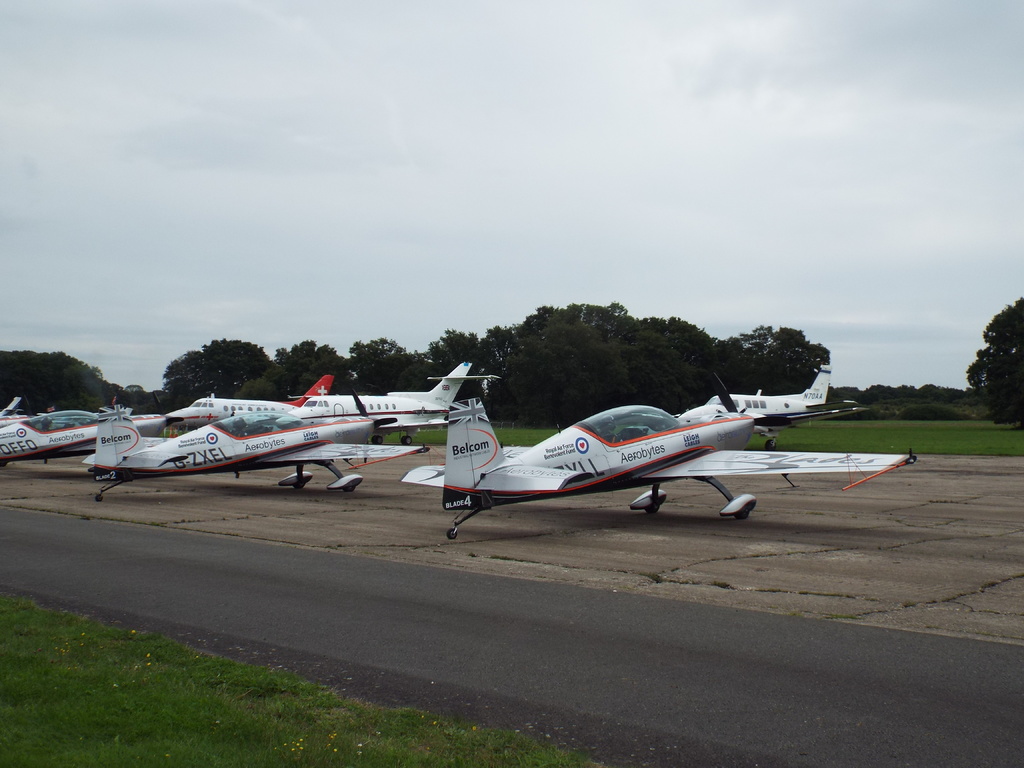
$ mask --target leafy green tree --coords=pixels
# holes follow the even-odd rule
[[[446,374],[465,361],[473,364],[469,375],[484,375],[492,373],[484,363],[484,355],[481,340],[475,333],[468,333],[447,329],[443,337],[427,346],[426,356],[432,377]],[[472,380],[461,383],[458,393],[458,399],[484,396],[487,390],[485,384],[479,381]],[[437,382],[426,382],[431,385]]]
[[[493,420],[516,420],[518,416],[518,407],[515,396],[510,387],[511,376],[509,362],[519,347],[518,331],[515,326],[494,326],[487,331],[480,343],[480,356],[479,360],[481,373],[497,376],[498,379],[488,381],[485,387],[485,400],[488,413]]]
[[[222,397],[235,397],[245,383],[263,377],[271,367],[272,363],[264,350],[254,343],[237,340],[213,340],[198,350],[189,351],[169,364],[164,373],[164,387],[170,399],[178,403],[184,403],[202,395],[215,394]]]
[[[486,373],[481,368],[481,345],[480,340],[476,334],[463,332],[447,329],[441,339],[427,344],[426,356],[435,365],[435,375],[442,375],[448,373],[461,363],[468,362],[474,364],[470,374]]]
[[[425,372],[425,366],[419,366],[413,371],[414,364],[423,363],[424,357],[418,353],[411,353],[391,339],[380,338],[367,342],[356,342],[350,346],[348,363],[356,378],[356,386],[362,391],[373,394],[382,394],[388,391],[416,391],[422,388],[424,378],[432,374]]]
[[[43,353],[24,350],[0,352],[0,392],[4,398],[19,396],[23,397],[22,407],[26,410],[43,410],[47,408],[97,410],[101,405],[109,403],[114,393],[112,387],[103,379],[101,370],[62,352]],[[0,406],[6,405],[7,399]]]
[[[276,350],[274,361],[277,367],[276,375],[273,382],[277,391],[276,397],[285,398],[303,394],[324,375],[333,375],[335,379],[333,387],[333,393],[344,393],[351,384],[351,374],[347,361],[330,345],[318,345],[315,341],[306,340],[287,349],[281,348]]]
[[[829,363],[830,351],[822,345],[811,343],[800,330],[782,327],[777,331],[770,326],[759,326],[751,332],[719,341],[715,344],[719,368],[717,372],[730,392],[750,393],[761,390],[767,394],[786,394],[804,391],[818,370]]]
[[[976,359],[967,370],[967,382],[982,393],[992,418],[996,423],[1015,424],[1019,428],[1024,427],[1024,297],[995,315],[985,330],[983,336],[986,346],[977,352]]]
[[[585,323],[575,311],[556,312],[550,316],[542,329],[534,331],[519,341],[518,349],[509,361],[511,389],[518,403],[519,417],[529,424],[567,426],[598,411],[620,404],[630,387],[628,374],[621,352],[623,345],[617,341],[605,341],[604,329]]]
[[[677,414],[700,402],[706,386],[707,374],[714,356],[714,340],[705,331],[676,317],[665,319],[651,317],[640,320],[632,344],[625,348],[623,353],[633,387],[635,401],[656,406]]]

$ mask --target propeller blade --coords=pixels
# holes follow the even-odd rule
[[[354,400],[356,406],[360,414],[361,415],[367,418],[369,418],[368,412],[353,388],[349,388],[350,393]]]
[[[739,412],[731,396],[716,373],[712,373],[713,382],[716,394],[727,411],[731,413],[737,413]]]

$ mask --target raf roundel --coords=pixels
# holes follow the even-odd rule
[[[575,442],[575,446],[578,453],[582,454],[586,454],[589,450],[589,444],[588,440],[584,437],[578,437]]]
[[[19,439],[26,437],[27,433],[27,432],[23,427],[19,427],[16,431],[16,434]]]
[[[207,434],[206,438],[206,442],[212,445],[218,442],[218,437],[216,433],[210,432],[212,433]]]

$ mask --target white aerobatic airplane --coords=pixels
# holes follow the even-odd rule
[[[732,401],[741,413],[752,416],[755,420],[754,432],[766,437],[765,450],[775,450],[776,439],[782,429],[806,421],[832,417],[864,410],[864,408],[845,400],[844,407],[830,408],[826,405],[831,373],[830,368],[822,368],[809,388],[802,393],[787,395],[763,395],[760,389],[755,395],[731,394]],[[715,395],[706,404],[679,414],[678,419],[693,418],[725,413],[727,409],[719,396]]]
[[[45,413],[30,417],[23,416],[19,419],[0,426],[0,466],[12,461],[27,460],[43,460],[91,454],[95,449],[98,415],[94,412],[74,410],[64,410]],[[158,435],[167,423],[164,415],[140,415],[129,417],[136,430],[148,437]]]
[[[327,486],[330,490],[353,491],[362,480],[360,475],[343,475],[335,461],[368,463],[426,451],[427,447],[379,446],[364,444],[376,425],[376,420],[365,416],[349,417],[314,425],[307,424],[287,413],[265,411],[240,413],[175,438],[144,438],[120,408],[101,416],[94,444],[94,454],[84,460],[91,465],[95,481],[108,483],[94,496],[99,502],[106,491],[122,483],[151,477],[255,470],[288,466],[296,470],[277,485],[301,489],[313,476],[303,468],[309,463],[326,467],[337,479]]]
[[[305,404],[310,397],[327,394],[334,381],[334,375],[324,375],[304,395],[288,401],[251,400],[232,398],[218,398],[212,394],[208,397],[198,399],[189,406],[166,414],[169,422],[182,422],[190,429],[202,426],[237,413],[260,412],[290,412],[294,409]],[[354,408],[352,413],[359,413]]]
[[[407,472],[402,481],[442,488],[443,509],[456,514],[446,536],[455,539],[460,525],[480,511],[504,504],[644,486],[651,488],[630,504],[631,509],[657,512],[667,496],[660,486],[663,482],[689,477],[714,486],[727,500],[719,515],[744,520],[757,503],[750,493],[734,497],[716,477],[726,475],[781,474],[816,472],[850,473],[849,488],[875,476],[915,462],[916,455],[822,453],[749,452],[743,450],[754,429],[754,417],[737,412],[723,388],[722,398],[729,411],[695,418],[677,418],[657,408],[641,405],[616,408],[590,417],[530,448],[501,449],[480,400],[455,402],[449,417],[445,465],[416,468]]]
[[[401,441],[403,445],[410,445],[414,436],[419,429],[445,426],[448,412],[463,382],[467,380],[485,380],[498,378],[492,375],[468,376],[472,363],[465,362],[460,364],[446,376],[430,378],[439,382],[432,390],[424,392],[390,392],[383,396],[361,395],[358,398],[370,416],[385,415],[395,417],[391,422],[383,424],[374,431],[371,441],[379,445],[383,440],[383,435],[390,432],[404,432]],[[353,395],[321,395],[310,397],[303,406],[289,412],[309,423],[359,413],[359,405]]]

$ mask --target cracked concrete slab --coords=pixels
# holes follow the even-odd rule
[[[722,498],[706,485],[682,481],[663,485],[670,498],[654,516],[627,510],[637,490],[502,507],[482,513],[461,527],[457,541],[444,538],[451,517],[440,508],[440,492],[398,482],[405,470],[438,458],[415,456],[366,467],[364,483],[353,493],[326,491],[331,474],[313,467],[314,480],[301,491],[278,487],[274,472],[159,479],[115,487],[100,503],[94,502],[95,485],[78,460],[11,464],[0,469],[0,506],[193,530],[517,578],[545,580],[737,608],[1024,644],[1024,458],[923,456],[919,463],[844,492],[846,476],[795,476],[795,489],[780,478],[729,478],[726,483],[733,491],[754,493],[760,502],[745,522],[718,518]]]

